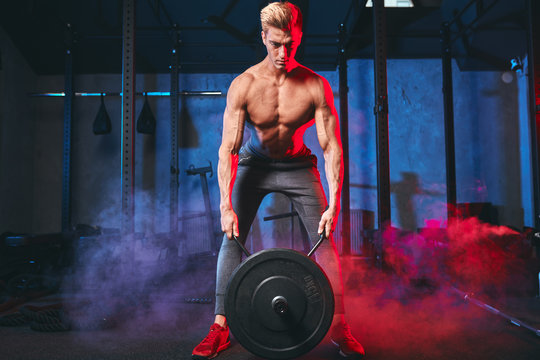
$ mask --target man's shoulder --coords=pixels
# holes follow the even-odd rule
[[[326,79],[311,69],[305,66],[299,64],[295,70],[295,76],[302,79],[304,81],[311,84],[321,84],[326,81]]]
[[[251,83],[255,78],[255,74],[251,67],[234,78],[232,84],[240,85],[247,84]]]
[[[311,93],[315,95],[324,92],[329,85],[327,80],[323,76],[308,68],[301,65],[297,67],[295,77],[301,81],[307,88]]]
[[[320,103],[324,103],[327,99],[329,94],[332,94],[332,90],[328,81],[325,77],[308,68],[304,66],[300,65],[296,70],[297,71],[296,76],[306,87],[306,88],[313,97],[316,104]]]
[[[304,65],[298,63],[295,69],[295,71],[299,74],[304,76],[315,77],[319,76],[316,72]]]
[[[248,90],[255,79],[255,75],[249,68],[247,70],[235,77],[231,83],[229,89],[229,93],[245,94]]]

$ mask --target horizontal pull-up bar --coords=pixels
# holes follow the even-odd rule
[[[186,96],[220,96],[225,95],[220,91],[179,91],[177,95]],[[99,96],[122,96],[122,92],[75,92],[74,96],[86,97]],[[30,93],[29,96],[34,97],[66,97],[65,92],[48,92],[44,93]],[[157,96],[171,96],[171,92],[167,91],[160,92],[159,90],[154,92],[137,92],[136,95]]]
[[[220,91],[182,91],[177,94],[183,96],[224,96],[227,94]],[[97,97],[102,95],[105,96],[122,96],[122,92],[75,92],[73,96],[86,97]],[[28,96],[33,97],[65,97],[65,92],[49,92],[45,93],[29,93]],[[149,96],[164,97],[170,96],[170,91],[159,92],[137,92],[136,94],[140,96],[144,96],[145,95]],[[339,98],[339,92],[334,92],[333,94],[335,98]]]

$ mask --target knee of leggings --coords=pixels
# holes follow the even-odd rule
[[[231,252],[240,253],[241,251],[240,247],[236,244],[234,240],[230,240],[225,236],[221,245],[220,252],[225,252],[229,253]]]

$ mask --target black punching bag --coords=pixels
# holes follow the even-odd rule
[[[105,107],[103,94],[101,94],[101,104],[97,115],[94,121],[93,126],[93,130],[94,134],[98,135],[109,134],[111,131],[112,127],[110,119]]]
[[[145,98],[144,102],[143,107],[137,121],[137,132],[144,134],[148,134],[152,135],[155,134],[156,122],[153,114],[148,103],[147,94],[145,94]]]

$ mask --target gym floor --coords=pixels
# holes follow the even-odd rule
[[[386,274],[375,268],[365,268],[362,277],[348,278],[347,316],[354,333],[365,346],[368,359],[510,359],[514,360],[537,359],[540,352],[540,337],[527,329],[513,325],[507,320],[469,302],[448,287],[404,284],[398,277]],[[83,360],[144,359],[190,359],[191,351],[206,334],[212,319],[213,304],[201,304],[178,301],[175,305],[170,303],[166,314],[135,315],[118,326],[107,330],[52,332],[38,332],[25,325],[13,327],[0,327],[0,359],[21,360],[41,359],[54,360],[79,359]],[[508,297],[489,304],[494,307],[537,329],[540,328],[540,299],[536,297]],[[340,359],[335,348],[326,337],[318,346],[300,359]],[[232,347],[219,355],[218,359],[260,359],[247,351],[232,337]],[[41,306],[71,301],[67,295],[54,294],[26,303]]]

